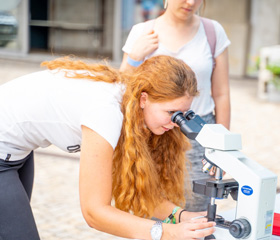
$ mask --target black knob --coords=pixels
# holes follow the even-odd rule
[[[211,240],[216,239],[214,235],[210,235],[208,236],[207,236],[203,239],[206,240]]]
[[[239,219],[235,220],[230,224],[229,231],[233,237],[238,238],[238,239],[247,237],[251,232],[251,227],[249,222],[245,219]]]

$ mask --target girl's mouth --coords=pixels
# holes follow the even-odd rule
[[[182,8],[183,10],[187,12],[191,12],[192,10],[193,9],[186,8]]]
[[[163,127],[162,127],[165,131],[169,131],[171,129]]]

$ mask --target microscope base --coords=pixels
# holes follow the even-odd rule
[[[232,236],[231,235],[227,229],[221,228],[219,227],[215,227],[216,231],[215,232],[212,236],[214,237],[208,239],[225,240],[239,240],[237,239]],[[271,240],[271,237],[265,237],[267,238],[255,239],[256,240]],[[205,240],[208,238],[200,238],[200,240]],[[251,238],[247,238],[245,239],[249,239]]]

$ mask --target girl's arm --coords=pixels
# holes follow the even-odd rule
[[[223,124],[226,128],[230,129],[230,92],[229,87],[228,64],[228,51],[226,48],[225,51],[216,58],[216,64],[212,77],[212,96],[215,103],[215,108],[216,122],[220,124]]]
[[[155,217],[162,220],[166,219],[172,212],[176,205],[166,200],[166,201],[161,204],[155,209],[154,216]],[[202,216],[206,216],[207,212],[206,211],[200,212],[192,212],[186,211],[184,210],[181,214],[180,220],[183,222],[189,221],[193,218],[199,217]],[[176,220],[176,223],[179,223],[179,216],[180,212],[184,209],[181,208],[179,209],[178,209],[174,216]]]
[[[134,71],[136,67],[134,67],[129,64],[128,63],[127,61],[128,55],[129,54],[125,53],[124,52],[122,62],[120,66],[120,70],[121,72],[125,71],[129,71],[130,72]]]
[[[79,190],[80,192],[80,202],[83,215],[89,226],[101,231],[122,237],[144,239],[149,239],[149,230],[152,226],[154,222],[150,220],[142,219],[125,212],[119,210],[111,206],[112,190],[112,170],[113,148],[106,140],[94,131],[82,125],[82,141],[80,165]]]
[[[80,165],[80,176],[79,185],[81,209],[84,217],[89,226],[101,231],[121,237],[136,239],[151,239],[150,230],[155,222],[147,219],[141,218],[117,209],[111,206],[112,190],[112,169],[113,149],[109,143],[102,137],[94,131],[82,125],[82,143]],[[214,231],[212,227],[215,223],[207,222],[201,222],[199,223],[185,223],[172,225],[170,224],[163,224],[163,231],[162,240],[169,239],[189,239],[201,237],[209,235]],[[197,229],[204,229],[208,227],[208,229],[196,232]]]

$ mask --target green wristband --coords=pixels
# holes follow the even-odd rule
[[[181,207],[176,206],[173,210],[171,214],[162,222],[167,223],[171,223],[176,224],[176,218],[174,216],[176,213],[180,208]]]

